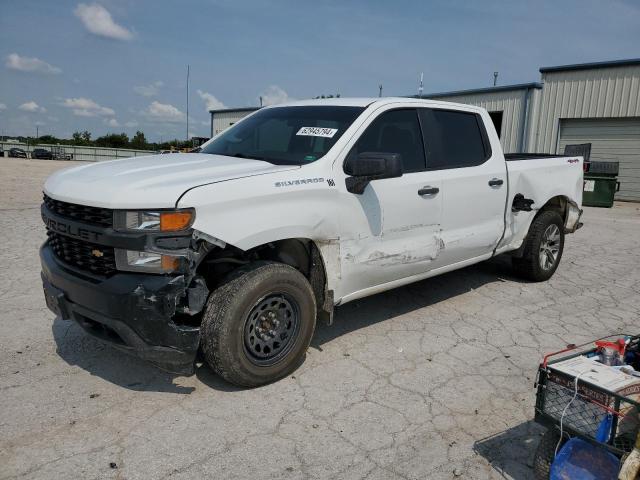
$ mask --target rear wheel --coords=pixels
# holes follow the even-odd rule
[[[299,271],[287,265],[267,262],[256,262],[235,272],[228,281],[211,294],[202,320],[202,349],[208,364],[221,376],[228,381],[239,386],[253,387],[274,381],[292,372],[303,360],[315,329],[316,309],[314,293],[308,281]]]
[[[557,212],[548,210],[541,213],[534,219],[529,229],[525,242],[522,258],[512,257],[512,265],[517,274],[529,280],[536,281],[543,281],[549,279],[555,272],[562,256],[564,245],[564,225],[561,217]]]

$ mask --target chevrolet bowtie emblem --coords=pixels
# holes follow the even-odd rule
[[[105,254],[101,251],[97,249],[93,249],[91,252],[92,255],[96,257],[103,257],[104,255]]]

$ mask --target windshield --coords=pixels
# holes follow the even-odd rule
[[[261,160],[276,164],[286,164],[301,165],[313,162],[325,155],[364,109],[360,107],[332,106],[301,106],[297,107],[279,107],[263,109],[224,132],[202,148],[201,153],[214,154]]]

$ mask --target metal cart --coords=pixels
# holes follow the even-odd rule
[[[560,424],[562,418],[562,442],[571,437],[578,437],[586,441],[604,448],[621,459],[633,449],[638,431],[638,414],[640,410],[640,403],[633,399],[599,387],[575,377],[553,369],[554,364],[582,355],[596,354],[595,342],[630,337],[627,351],[640,352],[640,336],[614,335],[581,345],[570,345],[566,349],[547,355],[538,369],[535,414],[535,421],[546,427],[547,431],[541,440],[534,458],[534,472],[537,479],[548,479],[551,465],[555,456],[556,448],[560,439]]]

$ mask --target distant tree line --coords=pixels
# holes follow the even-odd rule
[[[190,148],[192,145],[190,141],[178,140],[176,139],[160,143],[154,142],[148,142],[143,132],[138,130],[130,139],[126,133],[111,133],[94,139],[88,130],[74,132],[71,139],[63,139],[50,135],[45,135],[38,137],[13,137],[24,143],[35,144],[54,144],[74,146],[88,146],[110,148],[125,148],[141,150],[164,150]]]

